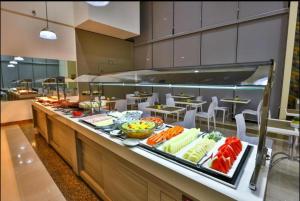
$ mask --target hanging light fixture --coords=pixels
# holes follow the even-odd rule
[[[14,60],[19,61],[24,61],[24,58],[23,58],[19,56],[15,57],[14,56]]]
[[[40,32],[40,38],[51,40],[56,40],[57,38],[56,33],[50,30],[48,24],[48,20],[47,5],[47,1],[45,1],[46,11],[46,20],[47,24],[45,28],[43,28]]]
[[[16,67],[12,64],[8,64],[7,67]]]
[[[13,61],[8,62],[11,64],[18,64],[18,62],[13,60]]]
[[[86,1],[86,3],[88,3],[90,5],[98,7],[103,7],[108,5],[109,3],[109,1]]]

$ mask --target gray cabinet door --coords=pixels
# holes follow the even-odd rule
[[[140,36],[139,36],[134,39],[135,43],[140,43],[144,42],[149,41],[152,39],[152,2],[146,1],[140,3]]]
[[[193,66],[200,65],[200,34],[192,34],[194,35],[190,35],[177,38],[174,39],[174,66],[178,67],[183,66]]]
[[[201,49],[201,64],[205,65],[206,64],[211,64],[230,63],[234,63],[236,60],[236,54],[237,32],[237,27],[235,26],[230,26],[230,27],[215,29],[203,32],[202,34]]]
[[[199,1],[175,1],[174,4],[174,31],[175,35],[177,33],[193,31],[197,29],[201,28],[201,2]]]
[[[286,37],[287,23],[287,16],[278,16],[270,18],[258,20],[254,22],[245,23],[240,25],[238,31],[238,35],[237,62],[242,62],[261,61],[273,59],[277,60],[281,54],[284,54]]]
[[[151,69],[152,67],[152,44],[148,44],[150,45],[146,45],[134,47],[134,65],[136,69]]]
[[[173,40],[165,40],[153,44],[153,68],[158,68],[173,67]]]
[[[272,11],[288,7],[288,1],[240,1],[239,4],[239,18],[242,19],[248,17],[257,15]]]
[[[173,31],[173,2],[171,1],[154,1],[153,4],[153,39],[156,39],[168,36],[171,36]]]
[[[236,0],[235,2],[231,1],[211,1],[209,2],[205,1],[203,2],[202,15],[202,27],[208,26],[211,25],[215,25],[221,23],[229,22],[233,20],[237,20],[238,3]]]

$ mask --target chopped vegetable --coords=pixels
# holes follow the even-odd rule
[[[181,126],[175,126],[173,127],[156,134],[152,136],[147,139],[147,144],[152,146],[156,144],[165,140],[171,139],[173,137],[183,132],[184,128]]]

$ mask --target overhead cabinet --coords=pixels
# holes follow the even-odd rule
[[[174,39],[174,65],[175,67],[186,66],[193,66],[200,65],[200,34],[192,34],[194,35],[190,35],[177,38]]]
[[[240,1],[239,4],[239,19],[241,19],[257,15],[265,13],[272,11],[281,9],[286,8],[288,8],[288,1]]]
[[[153,46],[153,68],[158,68],[173,67],[173,39],[169,40],[166,40],[154,43]]]
[[[175,34],[179,33],[183,33],[193,31],[198,29],[201,28],[201,4],[203,4],[199,1],[175,1],[174,4],[174,32]]]
[[[238,8],[238,2],[236,1],[218,1],[220,2],[214,1],[205,1],[203,2],[202,15],[202,27],[213,25],[217,25],[217,24],[229,22],[235,20],[237,20]]]
[[[279,16],[255,21],[239,25],[238,35],[237,62],[248,62],[257,61],[268,60],[273,57],[277,63],[282,54],[284,53],[286,36],[287,24],[288,20],[287,19],[288,16]]]
[[[203,65],[207,64],[230,63],[235,63],[236,61],[236,54],[237,32],[237,26],[229,26],[231,27],[220,28],[207,31],[206,31],[202,33],[201,56],[201,64]]]
[[[153,4],[153,39],[157,39],[162,38],[167,36],[171,36],[173,33],[173,2],[171,1],[154,1]]]
[[[138,46],[134,48],[134,63],[135,69],[148,69],[152,68],[152,44],[147,44],[149,45]]]
[[[152,40],[152,2],[148,1],[140,2],[140,36],[139,36],[134,39],[135,43],[139,43],[146,42]]]

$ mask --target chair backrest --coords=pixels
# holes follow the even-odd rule
[[[214,97],[211,97],[212,101],[213,102],[215,107],[218,107],[218,98],[216,96],[212,96]]]
[[[175,107],[175,103],[174,98],[167,98],[166,101],[166,105],[171,107]]]
[[[134,96],[134,94],[126,94],[126,98],[128,106],[129,105],[134,105],[135,103],[135,99],[134,99],[130,97]]]
[[[208,109],[208,116],[211,117],[215,115],[214,111],[215,107],[214,103],[212,102],[211,102]]]
[[[127,109],[127,100],[121,99],[123,100],[117,100],[115,104],[115,110],[119,111],[120,112],[126,111]]]
[[[196,113],[196,109],[192,110],[190,110],[186,111],[184,118],[183,125],[184,123],[184,127],[189,128],[194,128],[196,127],[195,120]]]
[[[153,103],[157,102],[158,104],[159,100],[159,94],[158,93],[154,93],[152,94],[153,102]]]
[[[258,105],[257,108],[257,114],[258,116],[257,117],[258,125],[260,125],[261,119],[261,114],[262,110],[261,112],[263,100],[261,100]],[[270,116],[270,112],[268,115]]]
[[[166,95],[166,100],[168,98],[172,98],[172,97],[171,93],[166,93],[168,94],[164,94]]]
[[[197,96],[196,99],[198,101],[203,101],[203,96]]]
[[[154,99],[152,95],[151,97],[147,97],[147,98],[146,102],[150,102],[149,103],[151,106],[154,105]]]
[[[151,105],[150,104],[149,102],[140,102],[142,103],[138,103],[138,110],[145,111],[145,108]]]
[[[246,125],[245,120],[243,114],[239,114],[235,115],[235,116],[237,131],[237,138],[238,136],[241,140],[245,139],[246,135]]]

